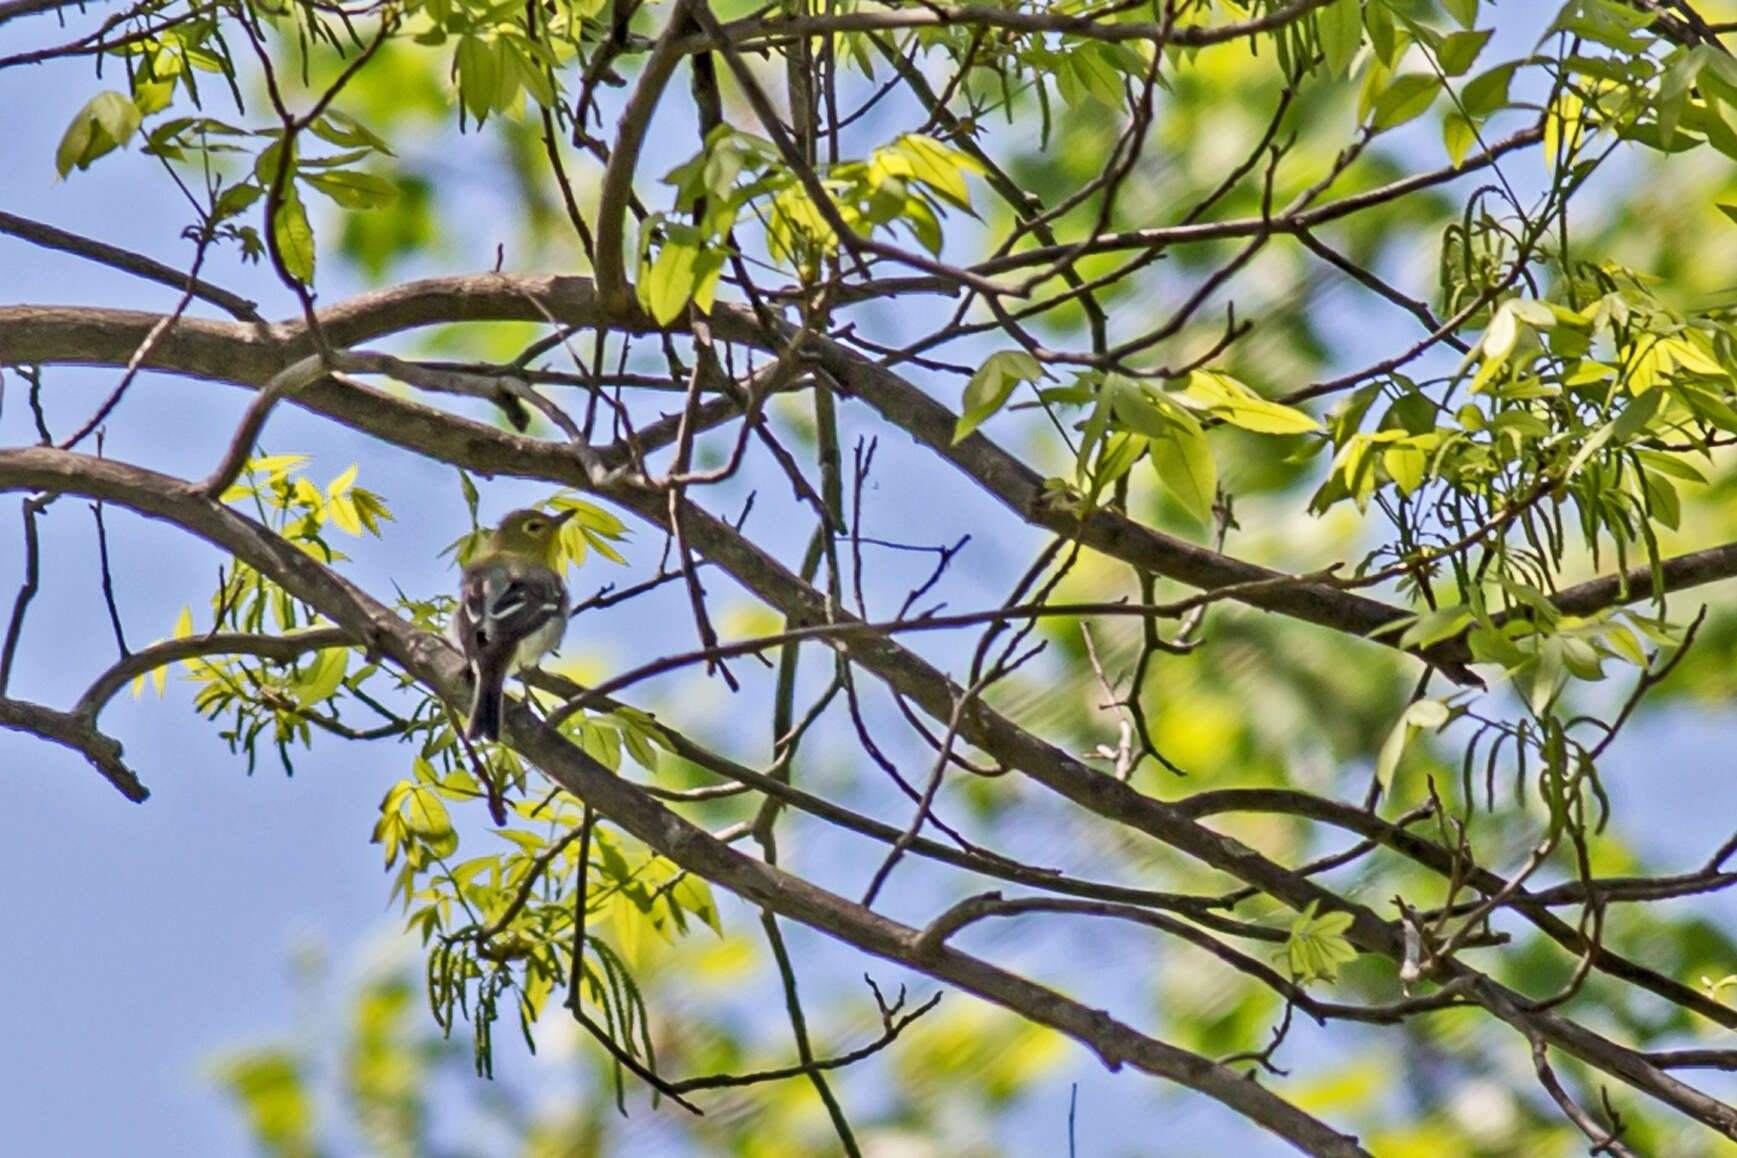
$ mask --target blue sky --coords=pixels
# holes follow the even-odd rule
[[[155,794],[146,805],[127,804],[75,754],[0,730],[0,872],[9,951],[0,955],[0,1134],[13,1154],[234,1156],[247,1146],[239,1123],[211,1089],[201,1069],[222,1048],[285,1036],[299,1015],[291,961],[297,946],[324,945],[338,980],[379,956],[392,938],[379,850],[366,841],[381,795],[406,769],[393,749],[323,744],[288,778],[267,758],[249,778],[172,679],[168,699],[118,697],[103,720]],[[57,184],[51,158],[62,128],[96,86],[84,69],[0,71],[0,100],[9,130],[0,144],[0,207],[144,251],[172,265],[185,264],[191,246],[174,239],[186,213],[146,160],[128,152]],[[1639,845],[1662,855],[1664,871],[1689,867],[1728,834],[1730,811],[1700,806],[1730,776],[1731,714],[1678,711],[1641,721],[1612,754],[1608,776]],[[454,475],[281,407],[267,433],[268,448],[318,449],[309,473],[320,482],[364,458],[363,484],[388,495],[399,518],[385,544],[357,544],[354,573],[379,588],[390,580],[410,591],[444,590],[453,575],[432,553],[465,529]],[[11,691],[65,707],[114,653],[92,563],[95,530],[86,503],[63,499],[42,519],[43,578]],[[234,389],[142,375],[111,423],[110,455],[193,477],[210,471],[247,397]],[[168,634],[180,607],[213,587],[220,558],[166,528],[114,511],[108,525],[129,641],[136,646]],[[1175,1145],[1223,1137],[1220,1112],[1193,1099],[1179,1103],[1135,1075],[1104,1076],[1082,1055],[1069,1072],[1082,1076],[1080,1154],[1116,1153],[1145,1140],[1123,1116],[1163,1103]],[[173,291],[0,236],[6,294],[20,301],[169,309]],[[600,664],[693,645],[676,596],[606,621],[604,636],[585,640]],[[1005,1152],[1017,1156],[1059,1153],[1067,1083],[1055,1082],[1004,1126]],[[113,372],[49,371],[50,417],[57,432],[72,428],[112,386]],[[932,504],[899,465],[918,452],[888,443],[876,502],[889,519]],[[265,302],[268,316],[289,313],[289,303],[264,272],[221,256],[208,276]],[[0,501],[0,606],[8,606],[21,574],[16,501]],[[0,446],[34,441],[21,386],[7,379]],[[487,226],[462,241],[455,269],[487,268],[497,239]],[[822,975],[860,972],[859,962],[814,937],[812,966]],[[996,575],[1022,556],[1018,544],[981,543],[975,564]],[[483,513],[495,515],[539,493],[530,487],[490,484]],[[360,286],[333,261],[322,270],[322,297],[331,301]],[[975,507],[935,515],[936,542],[974,524]],[[714,689],[687,706],[713,721],[731,709]],[[1283,1153],[1276,1143],[1236,1130],[1242,1154]],[[655,565],[656,544],[642,535],[628,556],[639,569]],[[619,575],[586,568],[574,585],[581,592]],[[1140,949],[1120,942],[1110,956],[1125,969]],[[513,1060],[506,1068],[527,1079],[530,1066]]]

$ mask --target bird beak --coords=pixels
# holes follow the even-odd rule
[[[553,526],[559,527],[564,524],[578,512],[572,508],[562,511],[554,515],[552,521]]]

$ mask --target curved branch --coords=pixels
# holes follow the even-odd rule
[[[78,752],[130,801],[142,802],[150,795],[149,790],[122,761],[123,748],[119,742],[97,731],[88,719],[75,713],[67,713],[33,703],[0,697],[0,727],[32,734]]]
[[[946,946],[923,962],[914,953],[920,932],[750,857],[686,821],[623,779],[514,702],[506,710],[507,734],[524,756],[591,808],[683,868],[729,889],[750,902],[844,940],[864,951],[928,973],[1067,1035],[1094,1050],[1111,1069],[1127,1064],[1206,1094],[1308,1153],[1329,1158],[1370,1158],[1358,1143],[1224,1065],[1138,1032],[1106,1014]],[[196,484],[124,464],[46,448],[0,451],[0,490],[49,490],[96,498],[168,521],[231,552],[383,654],[437,694],[455,701],[464,689],[465,666],[458,652],[440,638],[416,627],[268,529],[208,498]]]
[[[268,551],[260,569],[279,576],[281,584],[402,663],[440,694],[456,701],[464,690],[458,654],[432,634],[410,631],[408,642],[391,631],[406,628],[394,614],[259,526],[192,492],[188,484],[103,460],[33,448],[0,452],[0,489],[66,490],[101,497],[163,518],[187,505],[173,520],[234,550],[239,535],[244,559]],[[1400,930],[1363,905],[1356,904],[1186,817],[1182,812],[1099,773],[976,701],[963,715],[959,735],[1007,765],[1090,811],[1135,829],[1265,892],[1295,910],[1343,911],[1353,916],[1348,936],[1359,948],[1401,961],[1405,954]],[[1465,977],[1463,993],[1506,1022],[1533,1033],[1704,1123],[1737,1137],[1737,1111],[1661,1071],[1643,1056],[1535,1003],[1454,960],[1444,964],[1445,981]],[[467,463],[482,454],[499,472],[590,485],[585,466],[562,449],[414,406],[428,417],[416,425],[401,422],[387,437],[394,441],[431,431],[425,454],[453,448]],[[682,513],[692,544],[797,623],[838,619],[825,597],[704,511],[687,504]],[[891,640],[843,638],[830,641],[835,650],[863,665],[937,720],[949,719],[959,691],[957,684]],[[780,913],[811,924],[816,913],[781,908],[708,861],[689,862],[672,833],[655,827],[642,831],[607,807],[591,779],[564,780],[553,763],[567,742],[555,736],[547,752],[528,747],[515,729],[522,750],[565,786],[678,863]],[[667,497],[655,490],[616,479],[594,489],[660,526],[669,516]],[[1035,1011],[1022,1001],[1014,1008],[1093,1045],[1110,1065],[1134,1056],[1108,1046],[1076,1012]],[[333,386],[337,396],[319,383],[297,398],[304,405],[342,400],[345,413],[367,411],[378,420],[384,395]],[[1167,1078],[1177,1072],[1177,1059],[1160,1051],[1141,1066]],[[142,496],[131,494],[121,478],[163,480]],[[605,772],[607,784],[661,810],[649,797]],[[887,957],[883,935],[851,942]],[[1008,993],[966,987],[1005,1004]]]
[[[1084,521],[1045,502],[1039,475],[978,432],[953,446],[954,415],[910,382],[828,339],[811,336],[809,343],[825,370],[851,392],[961,469],[1022,518],[1060,534],[1080,534],[1087,545],[1130,564],[1201,589],[1287,579],[1282,574],[1173,538],[1113,512],[1098,510]],[[464,321],[535,321],[646,332],[652,324],[634,308],[612,313],[601,303],[591,278],[531,275],[478,274],[420,280],[353,297],[319,312],[320,326],[335,346],[349,346],[424,326]],[[398,445],[429,450],[451,462],[487,471],[591,486],[590,473],[576,479],[570,468],[547,474],[550,463],[567,452],[530,438],[476,447],[479,438],[510,439],[496,430],[377,392],[367,392],[364,406],[325,380],[300,391],[296,402]],[[260,386],[293,361],[316,352],[301,320],[260,326],[182,317],[142,362],[145,367],[247,386]],[[18,363],[122,365],[163,315],[99,308],[0,306],[0,348]],[[1392,628],[1408,611],[1325,585],[1280,583],[1244,599],[1251,605],[1390,644]],[[1624,575],[1603,577],[1562,591],[1555,600],[1566,614],[1582,615],[1651,596],[1650,573],[1638,567]],[[1737,576],[1737,543],[1665,559],[1660,566],[1663,589],[1670,593]],[[721,337],[762,345],[766,340],[751,312],[719,306],[713,320]],[[1470,659],[1462,640],[1448,640],[1423,652],[1430,662],[1450,667]]]
[[[1691,1010],[1726,1028],[1737,1029],[1737,1011],[1686,985],[1640,965],[1587,937],[1583,932],[1548,910],[1568,897],[1584,897],[1587,891],[1580,882],[1550,890],[1548,896],[1536,896],[1518,888],[1498,874],[1476,865],[1466,866],[1450,849],[1412,833],[1364,809],[1294,789],[1227,789],[1200,793],[1173,804],[1179,814],[1194,818],[1235,811],[1283,813],[1335,825],[1373,840],[1450,880],[1463,880],[1488,898],[1509,893],[1508,904],[1564,949],[1577,955],[1590,953],[1593,965],[1601,971],[1653,992],[1681,1008]]]
[[[73,709],[74,716],[94,722],[108,701],[131,681],[156,669],[183,660],[212,655],[251,654],[280,663],[288,663],[310,651],[354,644],[354,639],[340,627],[317,628],[282,636],[261,633],[223,632],[163,641],[126,656],[97,678],[82,696]]]
[[[845,392],[855,395],[964,471],[1022,518],[1063,535],[1079,534],[1087,545],[1146,570],[1204,589],[1251,583],[1262,585],[1242,601],[1342,631],[1370,636],[1406,617],[1406,611],[1367,597],[1301,581],[1161,533],[1102,509],[1085,519],[1045,500],[1041,476],[979,433],[952,445],[955,416],[907,381],[827,339],[810,336],[808,345]],[[334,346],[349,346],[424,325],[471,320],[557,321],[576,326],[607,326],[643,333],[651,323],[634,308],[614,313],[604,306],[589,278],[484,274],[415,282],[350,299],[318,314],[321,328]],[[426,408],[417,408],[382,393],[366,391],[366,406],[327,379],[297,391],[296,402],[392,442],[429,451],[475,470],[536,477],[596,488],[621,501],[587,471],[575,477],[570,454],[535,439],[516,439],[510,453],[475,453],[479,439],[499,432]],[[253,386],[267,381],[287,363],[316,353],[300,322],[260,328],[183,317],[145,360],[152,367]],[[132,333],[151,326],[157,316],[123,311],[0,307],[0,348],[17,349],[20,362],[106,364]],[[750,311],[719,306],[713,315],[720,337],[762,345],[767,339]],[[1456,672],[1463,660],[1448,643],[1426,651],[1430,660]],[[541,473],[558,456],[564,461],[559,474]],[[430,440],[437,439],[452,451],[433,450]]]
[[[1400,931],[1389,922],[1163,804],[1093,770],[978,702],[963,715],[961,737],[1078,805],[1147,834],[1294,907],[1348,912],[1352,943],[1398,961],[1405,955]],[[89,493],[163,518],[176,509],[175,521],[232,549],[238,535],[252,554],[267,553],[269,573],[283,573],[285,586],[370,642],[392,643],[397,616],[260,527],[191,491],[190,485],[109,462],[34,448],[0,452],[0,487]],[[325,379],[298,395],[297,402],[402,445],[476,469],[588,487],[660,526],[671,516],[667,495],[628,478],[593,479],[587,466],[563,447],[514,435]],[[1508,1023],[1544,1035],[1552,1043],[1712,1127],[1737,1136],[1737,1111],[1657,1069],[1643,1056],[1550,1011],[1456,961],[1448,963],[1453,975],[1468,977],[1466,994]],[[691,544],[797,623],[840,619],[821,594],[741,537],[735,529],[684,501],[682,516]],[[959,690],[947,677],[889,639],[830,640],[835,650],[863,665],[939,721],[949,718]],[[457,654],[431,634],[412,632],[418,666],[406,665],[429,685],[454,700],[462,690]],[[428,309],[427,285],[386,295],[397,309]],[[655,839],[622,824],[688,868],[737,889],[737,885],[681,858],[662,836]],[[122,477],[163,480],[140,497],[119,481]],[[1077,1036],[1089,1027],[1069,1012],[1065,1031]],[[508,279],[465,279],[481,292]],[[546,279],[583,286],[589,302],[589,284],[579,279]],[[405,663],[402,647],[385,653]],[[344,604],[344,616],[332,615],[332,603]],[[508,301],[522,305],[525,295],[514,292]],[[1106,1061],[1127,1056],[1110,1051]]]

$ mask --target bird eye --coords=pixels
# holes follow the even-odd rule
[[[534,533],[538,532],[544,528],[544,521],[537,519],[527,520],[524,528],[529,532]]]

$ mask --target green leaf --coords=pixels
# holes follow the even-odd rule
[[[346,208],[370,209],[386,206],[397,197],[397,188],[389,181],[374,175],[354,170],[337,170],[328,172],[307,174],[302,178],[319,191]]]
[[[1142,454],[1148,450],[1150,441],[1146,436],[1125,431],[1116,431],[1105,440],[1092,479],[1090,498],[1094,501],[1102,489],[1126,474]]]
[[[1404,718],[1413,727],[1432,730],[1441,728],[1448,723],[1452,716],[1451,709],[1443,701],[1435,699],[1421,699],[1414,702],[1407,708]]]
[[[1479,0],[1443,0],[1443,6],[1451,17],[1463,28],[1470,29],[1476,21]]]
[[[1448,113],[1443,122],[1442,132],[1444,145],[1450,160],[1456,168],[1460,165],[1477,141],[1477,131],[1471,123],[1457,111]]]
[[[1385,739],[1379,752],[1375,772],[1378,781],[1384,789],[1391,787],[1393,777],[1414,729],[1403,715]]]
[[[697,239],[690,234],[678,241],[673,229],[651,267],[640,280],[639,299],[660,326],[666,325],[678,316],[692,297],[698,281],[700,250]]]
[[[387,154],[393,153],[385,141],[351,116],[334,110],[328,110],[325,114],[315,120],[309,127],[314,134],[324,140],[341,148],[352,148],[363,147]]]
[[[331,697],[341,684],[346,673],[349,654],[348,648],[330,648],[319,651],[301,678],[297,680],[292,690],[298,704],[305,708],[322,702]]]
[[[1382,451],[1382,463],[1390,477],[1403,494],[1409,496],[1422,484],[1427,467],[1428,457],[1422,449],[1408,442],[1393,445]]]
[[[259,1151],[274,1155],[310,1155],[318,1153],[315,1100],[302,1073],[303,1059],[283,1049],[261,1049],[247,1052],[219,1062],[214,1079],[243,1113]]]
[[[359,463],[354,463],[334,479],[327,487],[326,493],[328,497],[334,498],[347,492],[351,489],[359,472]]]
[[[1675,487],[1665,476],[1651,472],[1643,472],[1643,482],[1649,513],[1653,519],[1672,530],[1679,529],[1681,515],[1681,503]]]
[[[1323,56],[1329,75],[1341,78],[1347,75],[1352,60],[1361,44],[1363,31],[1362,0],[1332,0],[1317,16],[1317,25]]]
[[[1106,377],[1104,387],[1115,419],[1123,429],[1153,438],[1168,437],[1170,426],[1167,409],[1160,409],[1158,398],[1144,385],[1123,375],[1112,374]]]
[[[1162,436],[1150,438],[1149,450],[1159,477],[1165,486],[1192,515],[1204,522],[1209,519],[1217,488],[1215,463],[1206,436],[1194,418],[1183,409],[1173,405],[1163,410],[1168,423]]]
[[[1354,920],[1350,913],[1334,912],[1316,917],[1317,902],[1312,901],[1293,921],[1282,956],[1288,963],[1291,976],[1299,982],[1336,979],[1339,965],[1355,959],[1358,953],[1344,936]]]
[[[721,925],[709,885],[704,879],[692,873],[686,873],[672,886],[669,894],[672,901],[683,909],[696,915],[719,936],[723,936]]]
[[[1708,55],[1704,45],[1680,52],[1672,59],[1659,83],[1656,107],[1657,120],[1661,136],[1668,139],[1675,134],[1678,122],[1684,110],[1689,92],[1696,80]]]
[[[348,494],[341,494],[331,498],[327,505],[327,514],[333,524],[347,534],[358,536],[362,534],[363,524],[357,506]]]
[[[1070,106],[1076,106],[1089,96],[1111,109],[1119,110],[1124,102],[1124,74],[1116,67],[1114,56],[1109,46],[1094,41],[1081,44],[1071,44],[1059,59],[1055,74],[1058,90]]]
[[[314,239],[305,209],[292,184],[285,189],[283,198],[272,221],[272,232],[282,261],[289,274],[305,284],[313,280],[315,261]]]
[[[657,748],[653,745],[647,736],[637,728],[623,723],[619,730],[623,742],[629,755],[644,769],[655,774],[658,770],[660,761]]]
[[[1427,111],[1441,90],[1440,83],[1435,76],[1427,74],[1405,74],[1394,79],[1376,100],[1373,109],[1372,125],[1377,130],[1391,129],[1418,117]]]
[[[1513,304],[1515,299],[1510,299],[1501,304],[1494,313],[1480,344],[1482,355],[1487,361],[1504,362],[1516,345],[1519,335],[1518,322]]]
[[[1221,372],[1200,370],[1191,373],[1185,393],[1202,402],[1212,414],[1234,425],[1254,432],[1282,435],[1319,432],[1322,428],[1319,422],[1301,410],[1263,398],[1241,382]]]
[[[1474,613],[1462,603],[1439,608],[1422,614],[1400,636],[1400,646],[1407,649],[1426,648],[1439,641],[1454,636],[1473,621]]]
[[[86,106],[86,110],[117,145],[124,145],[141,124],[140,112],[132,100],[123,94],[111,90],[101,93]]]
[[[1633,35],[1655,19],[1654,14],[1641,8],[1611,3],[1606,0],[1582,0],[1582,2],[1565,5],[1552,27],[1552,31],[1562,31],[1614,49],[1625,54],[1638,54],[1647,51],[1653,45],[1653,38]]]
[[[1020,382],[1034,382],[1042,376],[1042,367],[1034,357],[1025,351],[1007,350],[990,355],[968,383],[962,401],[962,413],[956,423],[952,442],[958,443],[1002,407]]]
[[[499,75],[497,57],[491,45],[476,37],[468,35],[460,38],[454,60],[460,99],[464,109],[480,123],[484,120],[495,102]]]
[[[1466,31],[1456,32],[1444,38],[1437,52],[1437,63],[1447,76],[1460,76],[1470,69],[1494,31],[1487,29],[1480,31]]]
[[[1374,2],[1367,5],[1364,14],[1364,20],[1375,56],[1385,68],[1390,69],[1395,66],[1404,41],[1396,32],[1391,14],[1384,2]]]
[[[1693,483],[1705,485],[1709,481],[1707,476],[1695,466],[1671,454],[1645,449],[1638,449],[1633,452],[1648,468],[1674,478]]]
[[[138,108],[127,95],[113,90],[106,90],[91,99],[75,116],[65,132],[56,152],[57,175],[63,178],[74,168],[85,169],[97,158],[125,144],[138,129],[142,119]]]
[[[967,210],[971,208],[969,192],[963,177],[964,172],[983,173],[982,167],[968,155],[921,134],[911,133],[899,137],[897,147],[912,167],[912,176],[958,207]]]
[[[405,816],[412,831],[422,837],[439,837],[453,832],[450,817],[444,804],[433,790],[418,786],[408,792]]]
[[[141,116],[149,116],[168,107],[172,102],[175,85],[174,80],[150,81],[139,79],[133,86],[133,102]]]
[[[1507,303],[1516,320],[1538,329],[1553,327],[1558,320],[1557,313],[1546,303],[1535,299],[1515,298]]]
[[[220,221],[240,214],[253,204],[265,192],[259,185],[251,183],[241,183],[228,187],[218,198],[215,205],[215,218]]]
[[[1665,392],[1661,391],[1649,391],[1630,399],[1609,427],[1610,437],[1619,444],[1625,444],[1644,429],[1658,411]]]
[[[1466,83],[1460,94],[1460,103],[1466,116],[1475,119],[1480,119],[1507,105],[1509,84],[1516,67],[1516,62],[1508,62],[1490,69]]]

